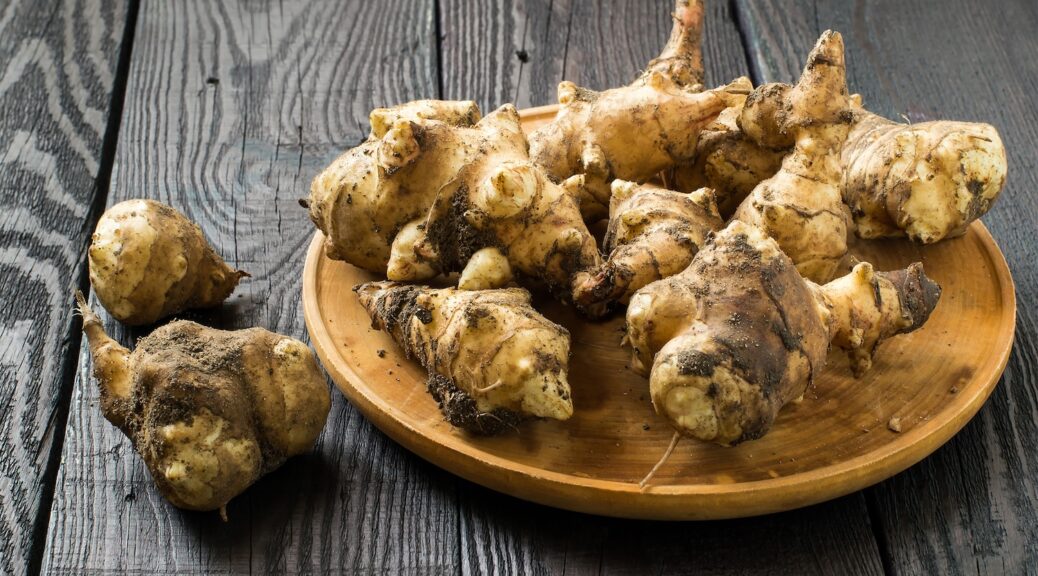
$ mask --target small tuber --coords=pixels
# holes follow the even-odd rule
[[[531,306],[529,292],[519,288],[471,291],[452,289],[438,289],[387,282],[372,282],[355,287],[361,303],[371,316],[373,327],[389,332],[409,357],[415,357],[429,372],[428,388],[449,423],[476,434],[495,434],[515,427],[525,417],[540,417],[566,421],[572,414],[573,408],[567,374],[570,341],[568,331],[545,318]]]
[[[187,321],[177,321],[164,325],[139,341],[132,353],[106,334],[98,316],[88,306],[81,292],[75,293],[100,390],[102,415],[127,435],[143,459],[160,493],[177,507],[194,510],[224,510],[227,503],[263,475],[280,466],[288,457],[309,451],[323,427],[330,408],[330,396],[324,376],[309,349],[302,342],[258,328],[224,332]]]
[[[198,226],[172,207],[152,200],[126,200],[109,208],[99,219],[89,250],[89,277],[99,300],[112,316],[127,325],[149,324],[187,309],[213,307],[224,301],[247,273],[230,268],[212,249]]]
[[[712,190],[705,188],[686,194],[647,184],[639,185],[623,180],[614,180],[611,186],[610,216],[603,248],[610,254],[603,265],[593,270],[578,273],[574,292],[576,301],[589,309],[597,309],[599,304],[616,302],[626,304],[632,294],[647,284],[680,272],[686,268],[700,247],[704,245],[710,233],[720,230],[724,225],[717,208]]]

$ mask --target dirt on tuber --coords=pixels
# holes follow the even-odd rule
[[[282,465],[288,457],[309,451],[323,428],[330,408],[330,396],[326,380],[310,350],[303,342],[259,328],[231,331],[211,329],[189,321],[177,321],[164,325],[140,340],[132,352],[107,335],[98,316],[90,309],[81,293],[75,293],[98,382],[103,416],[129,437],[149,471],[160,493],[177,507],[201,511],[218,510],[225,516],[225,505],[263,475]]]

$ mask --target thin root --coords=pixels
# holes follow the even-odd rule
[[[668,447],[662,457],[639,483],[639,488],[644,491],[648,483],[671,455],[681,437],[679,432],[675,431]]]
[[[482,388],[474,388],[473,391],[474,393],[482,395],[503,385],[503,379],[499,379],[492,384]]]
[[[228,516],[227,514],[226,505],[224,505],[219,508],[219,513],[221,520],[225,523],[229,522]]]

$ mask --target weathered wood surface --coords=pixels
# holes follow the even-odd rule
[[[370,108],[436,94],[437,78],[433,2],[246,1],[146,0],[141,4],[128,82],[124,119],[118,141],[109,204],[131,197],[151,197],[174,205],[200,224],[215,247],[231,264],[253,274],[222,309],[191,317],[221,329],[260,326],[300,338],[306,337],[300,302],[303,257],[314,227],[296,201],[307,194],[310,178],[339,152],[364,138]],[[228,525],[217,514],[184,513],[160,498],[129,441],[101,417],[89,363],[84,355],[76,380],[44,567],[53,573],[307,573],[311,572],[436,573],[455,571],[458,545],[454,478],[410,455],[376,431],[337,392],[326,429],[312,455],[293,460],[230,504]],[[113,335],[128,345],[144,333],[106,322]]]
[[[990,122],[999,129],[1008,151],[1009,177],[1000,202],[983,219],[1002,247],[1015,277],[1018,303],[1018,321],[1015,346],[1002,382],[981,412],[959,435],[926,461],[866,492],[875,517],[888,572],[899,574],[1018,574],[1038,571],[1038,377],[1038,267],[1034,234],[1038,211],[1038,158],[1034,152],[1038,131],[1034,92],[1038,85],[1038,36],[1038,6],[1026,1],[987,3],[936,0],[915,2],[766,2],[739,0],[738,11],[750,39],[749,52],[758,63],[763,80],[789,81],[796,76],[805,56],[820,32],[829,27],[844,33],[850,89],[862,93],[867,108],[890,117],[919,121],[943,118]]]
[[[113,90],[121,92],[115,85],[127,5],[125,0],[18,0],[0,3],[0,217],[0,380],[0,534],[0,574],[18,574],[38,568],[64,427],[80,336],[73,320],[69,294],[83,281],[83,257],[98,193],[108,185],[104,150]]]

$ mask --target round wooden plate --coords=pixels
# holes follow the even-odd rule
[[[984,226],[977,221],[963,237],[926,247],[903,241],[859,242],[851,252],[883,269],[896,269],[918,260],[943,289],[941,301],[923,330],[887,341],[879,348],[873,369],[860,379],[852,378],[842,353],[830,352],[828,368],[800,403],[786,406],[766,437],[728,449],[685,438],[645,491],[637,484],[663,453],[673,433],[650,405],[647,381],[627,369],[629,351],[620,347],[622,313],[605,322],[589,323],[570,309],[542,296],[535,299],[536,308],[571,331],[572,347],[569,374],[576,412],[570,421],[529,421],[518,432],[490,438],[472,436],[449,427],[425,389],[426,370],[406,358],[388,335],[370,328],[370,320],[352,291],[354,285],[379,278],[348,264],[329,260],[322,251],[323,236],[318,232],[310,245],[305,266],[303,298],[307,328],[323,364],[344,394],[373,423],[400,444],[438,466],[490,488],[528,500],[577,511],[620,517],[660,519],[713,519],[763,514],[809,505],[856,491],[896,474],[933,452],[964,426],[992,392],[1006,364],[1014,336],[1016,303],[1012,278],[1002,254]],[[530,124],[552,117],[554,106],[524,112]]]

